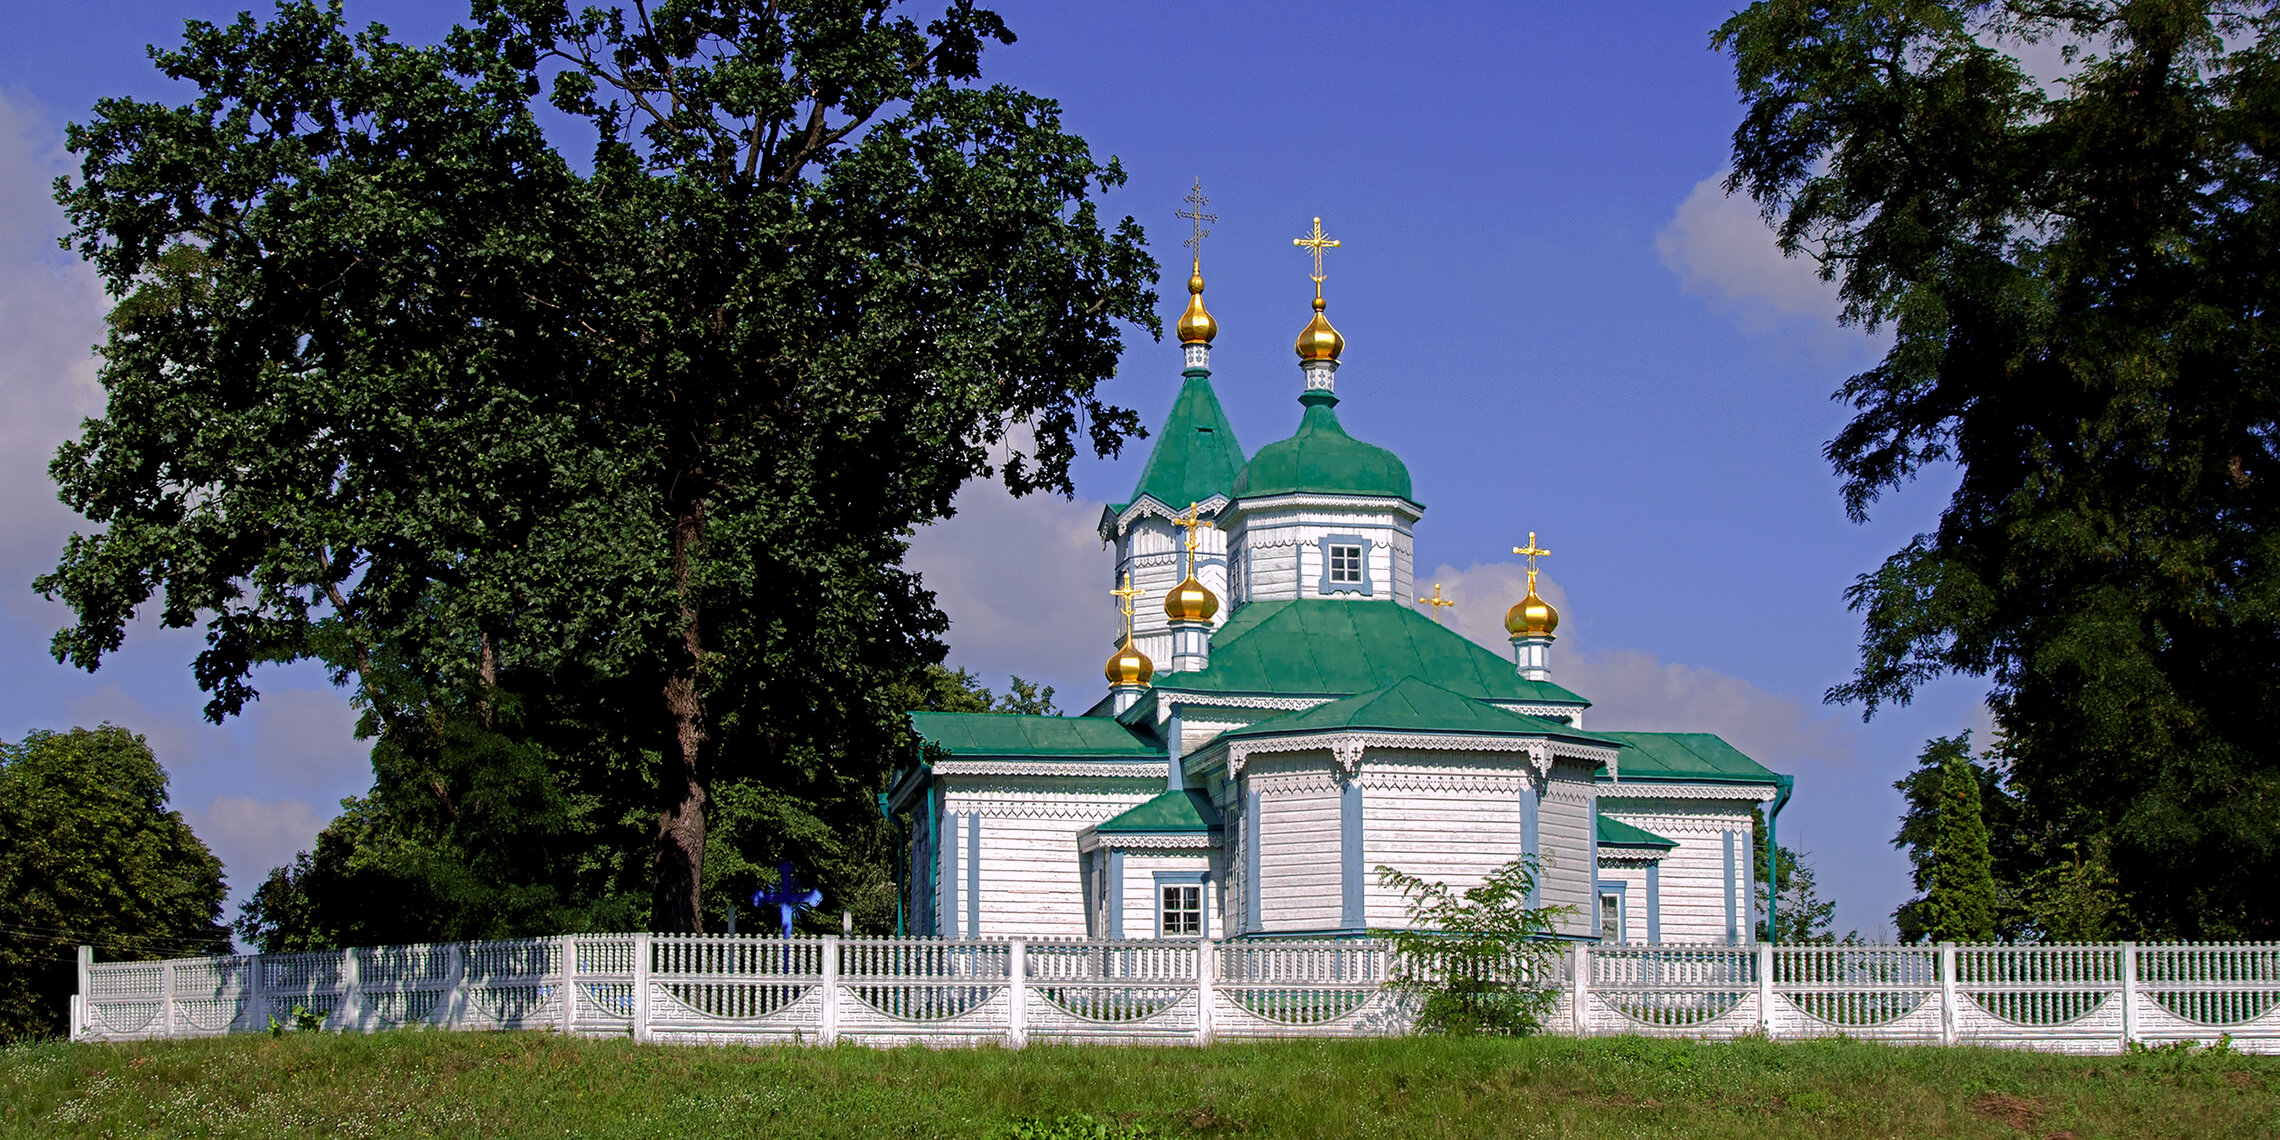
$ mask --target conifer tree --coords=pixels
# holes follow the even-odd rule
[[[1979,777],[1968,757],[1958,748],[1942,758],[1939,769],[1939,802],[1926,902],[1930,922],[1928,932],[1933,941],[1988,942],[1995,938],[1997,895],[1989,847],[1989,832],[1982,813]]]

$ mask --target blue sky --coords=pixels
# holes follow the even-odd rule
[[[1799,780],[1782,838],[1809,853],[1845,927],[1875,934],[1907,893],[1905,861],[1888,846],[1900,805],[1891,788],[1929,736],[1985,725],[1977,681],[1949,680],[1869,723],[1819,700],[1853,665],[1859,625],[1842,600],[1846,585],[1933,521],[1951,483],[1944,472],[1879,504],[1868,526],[1848,523],[1820,449],[1845,418],[1828,393],[1876,357],[1878,342],[1835,324],[1832,295],[1802,263],[1780,259],[1752,207],[1717,192],[1739,110],[1728,64],[1708,43],[1730,4],[1071,4],[1024,1],[999,5],[1021,40],[985,56],[985,76],[1059,98],[1069,125],[1131,174],[1105,207],[1141,220],[1161,261],[1166,327],[1185,295],[1180,199],[1200,176],[1219,220],[1204,248],[1209,303],[1220,324],[1214,380],[1248,451],[1295,427],[1300,376],[1289,344],[1308,316],[1307,259],[1289,243],[1317,216],[1343,246],[1329,255],[1328,313],[1349,341],[1338,383],[1348,430],[1404,456],[1428,511],[1418,530],[1418,568],[1461,600],[1453,622],[1485,640],[1517,592],[1511,549],[1532,529],[1555,554],[1543,563],[1564,615],[1555,677],[1595,700],[1595,727],[1713,730]],[[259,707],[228,727],[203,726],[187,665],[200,639],[145,624],[98,675],[62,669],[45,652],[62,614],[27,591],[73,525],[40,474],[54,445],[101,404],[86,347],[100,338],[103,301],[86,272],[58,254],[44,184],[66,168],[60,128],[110,93],[181,100],[144,60],[140,44],[175,42],[184,16],[225,19],[240,5],[93,3],[30,6],[0,41],[0,671],[0,736],[111,719],[149,734],[175,779],[175,799],[225,860],[239,896],[369,782],[346,702],[308,667],[269,671]],[[1081,463],[1078,501],[1011,500],[985,486],[968,489],[958,517],[920,536],[915,555],[953,618],[952,659],[999,683],[1010,672],[1055,684],[1069,707],[1090,704],[1114,624],[1107,557],[1091,530],[1101,504],[1129,493],[1141,455]],[[1178,384],[1178,347],[1134,334],[1110,396],[1159,422]],[[347,10],[414,40],[439,36],[459,4],[361,2]]]

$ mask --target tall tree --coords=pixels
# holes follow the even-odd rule
[[[74,983],[76,945],[92,944],[106,960],[143,960],[228,951],[229,939],[219,920],[225,891],[221,865],[168,803],[167,778],[143,737],[109,724],[93,729],[34,733],[18,744],[0,743],[0,1043],[62,1032]]]
[[[1998,910],[1998,898],[1986,823],[1983,815],[1979,774],[1960,745],[1943,751],[1937,762],[1937,801],[1922,904],[1926,937],[1934,941],[1985,943],[1995,939]]]
[[[120,641],[134,607],[162,590],[164,623],[207,628],[197,671],[216,719],[242,708],[256,662],[319,657],[355,688],[390,765],[381,784],[425,791],[434,812],[464,822],[452,754],[534,744],[541,764],[583,763],[652,812],[651,923],[661,930],[700,929],[707,807],[716,781],[749,783],[800,803],[862,807],[895,754],[894,680],[939,655],[944,619],[901,559],[910,528],[946,514],[961,482],[993,473],[992,446],[1027,440],[994,469],[1014,491],[1065,490],[1079,443],[1113,451],[1137,423],[1095,395],[1121,348],[1119,321],[1154,328],[1151,262],[1134,223],[1104,229],[1091,197],[1123,177],[1062,129],[1050,100],[976,82],[984,42],[1012,38],[993,14],[956,2],[924,28],[880,2],[668,3],[622,11],[486,0],[442,48],[409,48],[304,0],[286,0],[270,23],[193,24],[159,66],[202,92],[184,108],[107,99],[71,142],[86,158],[83,182],[59,189],[81,248],[124,302],[103,357],[110,408],[53,466],[67,502],[104,528],[74,542],[41,587],[78,611],[57,654],[91,669]],[[553,103],[590,121],[594,140],[582,174],[539,131],[531,103],[550,77]]]
[[[1860,579],[1848,596],[1866,623],[1859,671],[1830,695],[1874,712],[1948,672],[1987,677],[2012,776],[2034,828],[2103,847],[2147,929],[2189,937],[2270,938],[2280,929],[2280,672],[2280,393],[2271,302],[2280,69],[2271,4],[2214,0],[1763,0],[1726,22],[1713,41],[1732,54],[1747,116],[1735,135],[1731,189],[1747,189],[1776,223],[1786,252],[1811,255],[1840,287],[1846,320],[1892,331],[1890,351],[1838,392],[1855,417],[1827,448],[1854,518],[1928,468],[1961,476],[1939,524]],[[2046,88],[2007,52],[2029,43],[2060,47],[2069,73]]]

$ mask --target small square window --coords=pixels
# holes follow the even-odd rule
[[[1164,937],[1196,937],[1202,934],[1202,895],[1200,885],[1187,884],[1183,885],[1165,885],[1161,887],[1160,934]]]
[[[1360,584],[1363,580],[1362,547],[1358,545],[1332,544],[1328,547],[1329,553],[1329,579],[1332,583],[1345,584]]]

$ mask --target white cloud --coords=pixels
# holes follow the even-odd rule
[[[1055,685],[1060,706],[1076,712],[1091,704],[1101,687],[1096,670],[1111,650],[1111,610],[1106,592],[1113,558],[1098,539],[1095,528],[1104,504],[1040,493],[1016,499],[994,480],[969,480],[955,501],[956,515],[923,528],[914,536],[906,565],[920,572],[950,620],[951,664],[994,678],[1013,674]]]
[[[1593,701],[1585,727],[1622,730],[1711,732],[1778,772],[1856,767],[1856,731],[1844,720],[1797,696],[1766,690],[1747,680],[1700,667],[1663,661],[1652,653],[1631,649],[1589,647],[1570,619],[1553,643],[1553,680]],[[1444,595],[1457,601],[1446,621],[1465,636],[1504,655],[1511,650],[1502,622],[1505,610],[1525,594],[1525,569],[1515,563],[1476,563],[1461,570],[1445,564],[1420,581],[1444,586]],[[1540,579],[1539,592],[1565,615],[1571,612],[1563,589],[1548,575]]]
[[[236,898],[247,896],[271,868],[289,864],[299,852],[313,848],[315,837],[330,818],[330,812],[322,819],[309,803],[297,799],[261,800],[247,796],[217,795],[202,809],[184,809],[192,828],[224,864]]]
[[[1707,296],[1732,309],[1745,326],[1757,330],[1801,321],[1833,327],[1841,306],[1834,283],[1819,280],[1817,264],[1808,257],[1783,257],[1775,234],[1747,195],[1728,196],[1723,188],[1726,171],[1699,181],[1655,239],[1663,264],[1678,276],[1685,292]]]
[[[266,691],[244,718],[251,730],[254,766],[261,776],[284,786],[331,791],[344,786],[369,786],[370,743],[355,740],[354,732],[358,714],[341,691],[327,689],[279,689]]]
[[[103,339],[103,316],[109,307],[94,272],[54,244],[65,228],[63,215],[50,197],[52,180],[72,169],[51,119],[37,108],[0,94],[0,347],[0,475],[0,608],[28,617],[48,610],[26,589],[31,578],[54,565],[63,539],[79,520],[58,502],[45,469],[58,444],[75,434],[82,418],[99,413],[104,403],[91,346]]]

